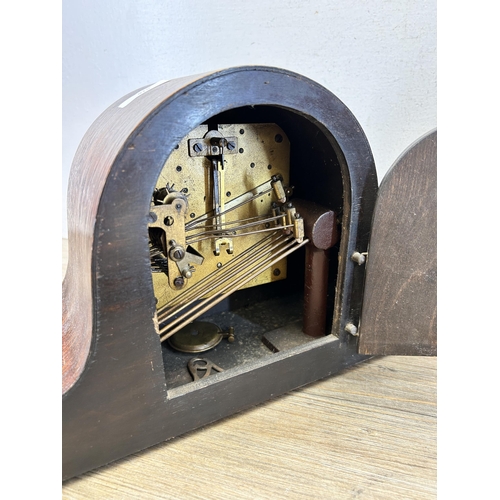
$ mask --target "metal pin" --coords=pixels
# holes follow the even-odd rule
[[[363,265],[366,261],[366,257],[367,253],[361,253],[356,251],[356,252],[353,253],[351,257],[351,260],[359,265]]]
[[[359,336],[358,329],[353,323],[347,323],[345,327],[345,331],[351,335],[354,336]]]

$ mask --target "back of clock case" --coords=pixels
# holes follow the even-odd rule
[[[373,355],[437,355],[437,244],[436,240],[437,226],[437,131],[432,131],[416,141],[399,157],[382,181],[375,209],[368,254],[362,316],[360,326],[359,353]]]

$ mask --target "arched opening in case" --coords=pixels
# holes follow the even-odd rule
[[[231,110],[212,117],[184,137],[165,162],[152,195],[149,232],[153,286],[157,303],[157,316],[168,388],[172,389],[219,370],[227,370],[300,345],[332,333],[344,192],[340,156],[336,151],[333,137],[310,120],[287,109],[268,106],[250,106]]]

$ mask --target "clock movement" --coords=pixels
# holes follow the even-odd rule
[[[373,157],[366,137],[351,111],[327,89],[302,76],[280,69],[254,66],[234,68],[150,85],[121,98],[97,119],[83,138],[73,161],[68,194],[69,260],[63,287],[63,479],[67,479],[339,371],[376,354],[436,354],[436,219],[436,131],[427,134],[401,155],[379,187]]]

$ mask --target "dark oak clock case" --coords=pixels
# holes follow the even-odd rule
[[[241,67],[159,83],[123,97],[98,118],[83,138],[73,162],[68,195],[69,261],[63,288],[63,479],[70,478],[332,374],[372,356],[381,354],[436,355],[436,131],[430,132],[402,154],[379,186],[370,146],[356,118],[342,102],[328,90],[305,77],[276,68]],[[305,314],[316,318],[316,306],[325,311],[320,333],[303,342],[287,345],[287,321],[298,309],[287,312],[277,306],[262,314],[264,331],[274,328],[265,322],[275,314],[285,346],[202,379],[176,385],[169,382],[170,361],[164,352],[155,321],[155,296],[152,280],[148,231],[151,197],[164,163],[187,134],[203,123],[273,123],[282,128],[290,142],[290,179],[298,204],[315,204],[336,215],[327,250],[318,243],[289,260],[288,275],[296,274],[304,292]],[[252,307],[262,298],[263,307],[278,298],[288,304],[286,279],[281,282],[239,292],[219,305],[220,311]],[[306,221],[306,238],[319,240],[313,223]],[[300,312],[289,331],[307,321]],[[319,285],[316,276],[308,283],[311,273],[328,277]],[[238,349],[237,341],[229,348]]]

